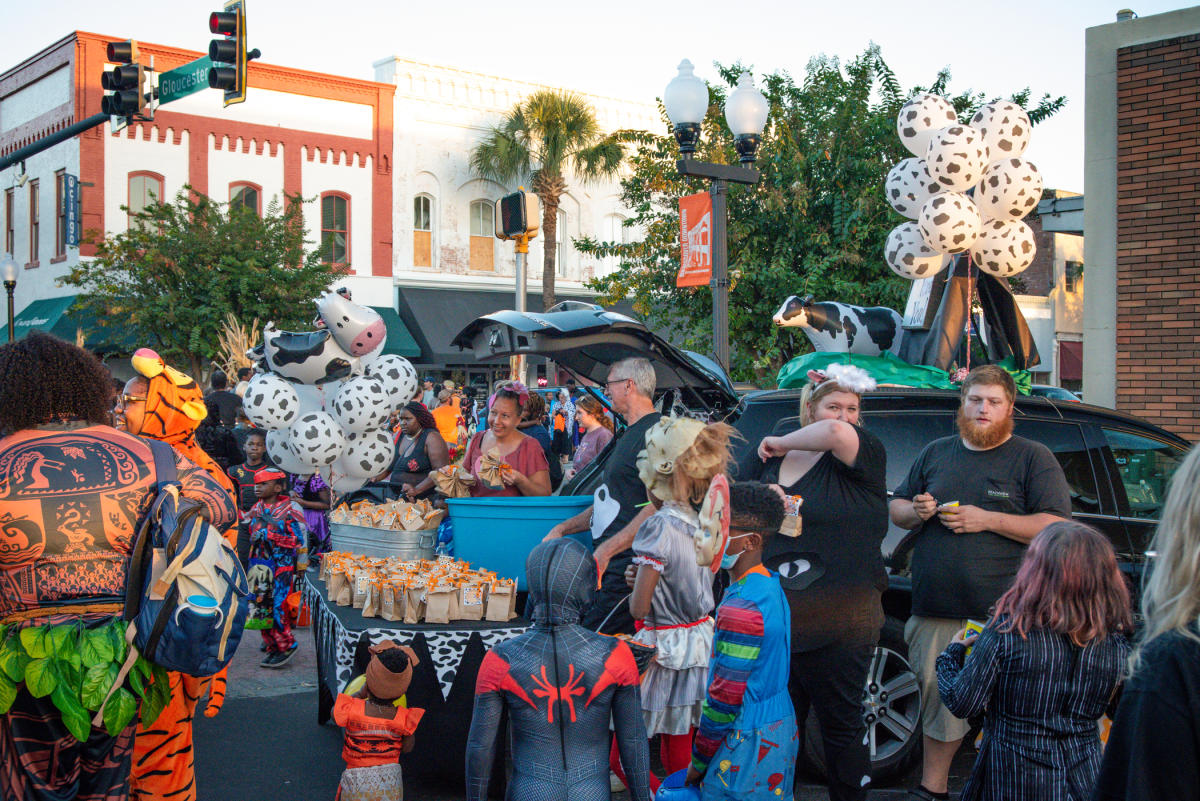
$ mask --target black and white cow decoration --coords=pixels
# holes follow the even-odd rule
[[[772,319],[778,327],[801,327],[816,351],[849,353],[874,356],[887,352],[898,355],[902,333],[902,319],[896,311],[885,307],[862,307],[836,302],[813,302],[812,296],[799,297],[794,295],[786,299]]]

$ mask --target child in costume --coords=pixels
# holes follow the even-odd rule
[[[292,590],[298,553],[307,536],[303,516],[288,498],[282,495],[286,487],[286,475],[278,469],[268,468],[256,472],[255,492],[259,500],[249,513],[251,538],[249,570],[247,576],[251,594],[251,608],[246,627],[261,629],[267,655],[259,665],[266,668],[278,668],[289,661],[297,647],[284,607],[284,601]]]
[[[668,775],[686,768],[691,758],[693,729],[699,724],[706,687],[713,628],[713,570],[698,563],[692,536],[702,526],[699,511],[713,477],[726,471],[731,427],[687,418],[663,417],[645,433],[645,450],[638,456],[638,472],[657,511],[640,526],[633,543],[634,559],[630,570],[635,576],[629,609],[639,628],[635,640],[656,649],[656,657],[641,679],[642,708],[648,736],[660,735],[661,760]],[[651,777],[652,789],[657,790],[657,777]]]
[[[293,502],[301,508],[309,536],[308,549],[310,557],[326,553],[330,550],[330,532],[328,514],[331,507],[331,490],[319,474],[314,473],[305,477],[293,475],[291,480]]]
[[[204,711],[205,717],[214,717],[221,710],[226,690],[226,673],[224,669],[211,678],[203,679],[169,671],[170,701],[154,721],[141,721],[136,732],[130,782],[132,798],[142,801],[169,799],[176,801],[194,801],[197,797],[194,769],[192,719],[200,698],[210,695]],[[234,488],[229,477],[197,442],[195,435],[207,412],[200,387],[191,377],[171,367],[153,349],[137,349],[131,360],[136,374],[123,391],[131,401],[126,403],[123,421],[130,433],[168,443],[178,452],[204,470],[232,496]],[[236,529],[231,528],[224,536],[234,545]],[[145,398],[139,403],[133,398]]]
[[[398,760],[401,754],[409,752],[414,744],[414,732],[425,710],[405,707],[403,698],[411,682],[413,670],[419,661],[411,648],[387,640],[369,648],[372,658],[366,669],[364,688],[354,695],[339,694],[333,709],[334,722],[345,730],[342,756],[347,766],[340,781],[337,801],[403,801],[402,773]]]
[[[721,566],[728,571],[731,583],[717,612],[707,695],[686,782],[700,785],[701,799],[784,799],[792,799],[798,735],[788,684],[790,652],[790,611],[777,575],[762,567],[763,544],[779,530],[784,514],[782,499],[767,485],[745,482],[730,487],[731,523]]]

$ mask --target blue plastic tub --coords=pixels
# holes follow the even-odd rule
[[[467,561],[474,567],[490,569],[505,578],[518,578],[518,590],[526,590],[525,561],[528,554],[554,526],[588,508],[593,502],[592,496],[515,497],[447,499],[454,530],[454,554],[457,559]],[[592,549],[590,532],[585,531],[571,536]]]

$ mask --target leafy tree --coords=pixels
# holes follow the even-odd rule
[[[509,183],[529,176],[531,189],[540,197],[543,213],[541,233],[547,243],[556,242],[557,215],[560,199],[567,191],[566,173],[568,169],[583,183],[617,175],[623,155],[623,147],[614,137],[602,135],[591,108],[582,97],[568,92],[544,90],[531,94],[512,109],[499,125],[493,127],[472,151],[471,168],[482,177],[502,183]],[[555,304],[555,248],[549,243],[544,249],[543,280],[544,310]]]
[[[130,229],[105,237],[89,231],[89,240],[98,246],[95,259],[80,262],[60,281],[80,289],[79,304],[91,310],[101,325],[133,330],[139,342],[155,348],[165,357],[188,365],[192,375],[202,380],[212,359],[220,354],[220,336],[227,314],[243,321],[254,319],[273,320],[282,328],[307,328],[314,315],[313,302],[345,268],[323,264],[318,248],[307,252],[301,197],[288,197],[282,207],[274,200],[261,218],[252,209],[216,202],[186,186],[171,203],[155,203],[133,214]]]
[[[888,270],[882,255],[887,233],[903,220],[886,202],[882,188],[889,168],[908,155],[894,129],[898,110],[910,97],[925,91],[946,95],[950,72],[944,69],[930,87],[904,91],[874,45],[846,65],[824,55],[811,60],[800,84],[784,71],[764,77],[762,89],[770,104],[769,119],[755,166],[763,176],[756,186],[728,186],[728,247],[731,274],[730,313],[731,373],[740,380],[761,380],[772,376],[784,362],[810,348],[807,339],[793,328],[780,333],[770,320],[773,313],[789,294],[804,294],[861,305],[881,305],[902,309],[910,284]],[[670,330],[689,347],[704,352],[712,350],[711,293],[707,287],[677,288],[674,283],[680,257],[678,197],[708,190],[707,181],[680,176],[674,164],[680,154],[672,136],[640,132],[620,132],[618,137],[637,146],[622,184],[624,202],[635,214],[626,224],[645,233],[640,241],[624,244],[582,239],[574,243],[581,252],[620,258],[619,270],[590,282],[610,302],[632,295],[636,309],[652,324]],[[710,86],[710,105],[696,158],[719,163],[736,163],[736,151],[722,111],[724,96],[744,69],[717,65],[725,86]],[[1009,96],[1027,109],[1035,124],[1060,109],[1066,99],[1046,96],[1031,108],[1026,90]],[[948,98],[966,120],[989,96],[968,90]]]

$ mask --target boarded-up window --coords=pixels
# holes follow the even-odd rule
[[[470,268],[477,270],[494,270],[494,251],[495,247],[494,208],[492,203],[485,201],[476,201],[471,204]]]
[[[413,262],[414,266],[432,267],[432,226],[431,199],[426,196],[416,196],[414,200],[414,253]]]

